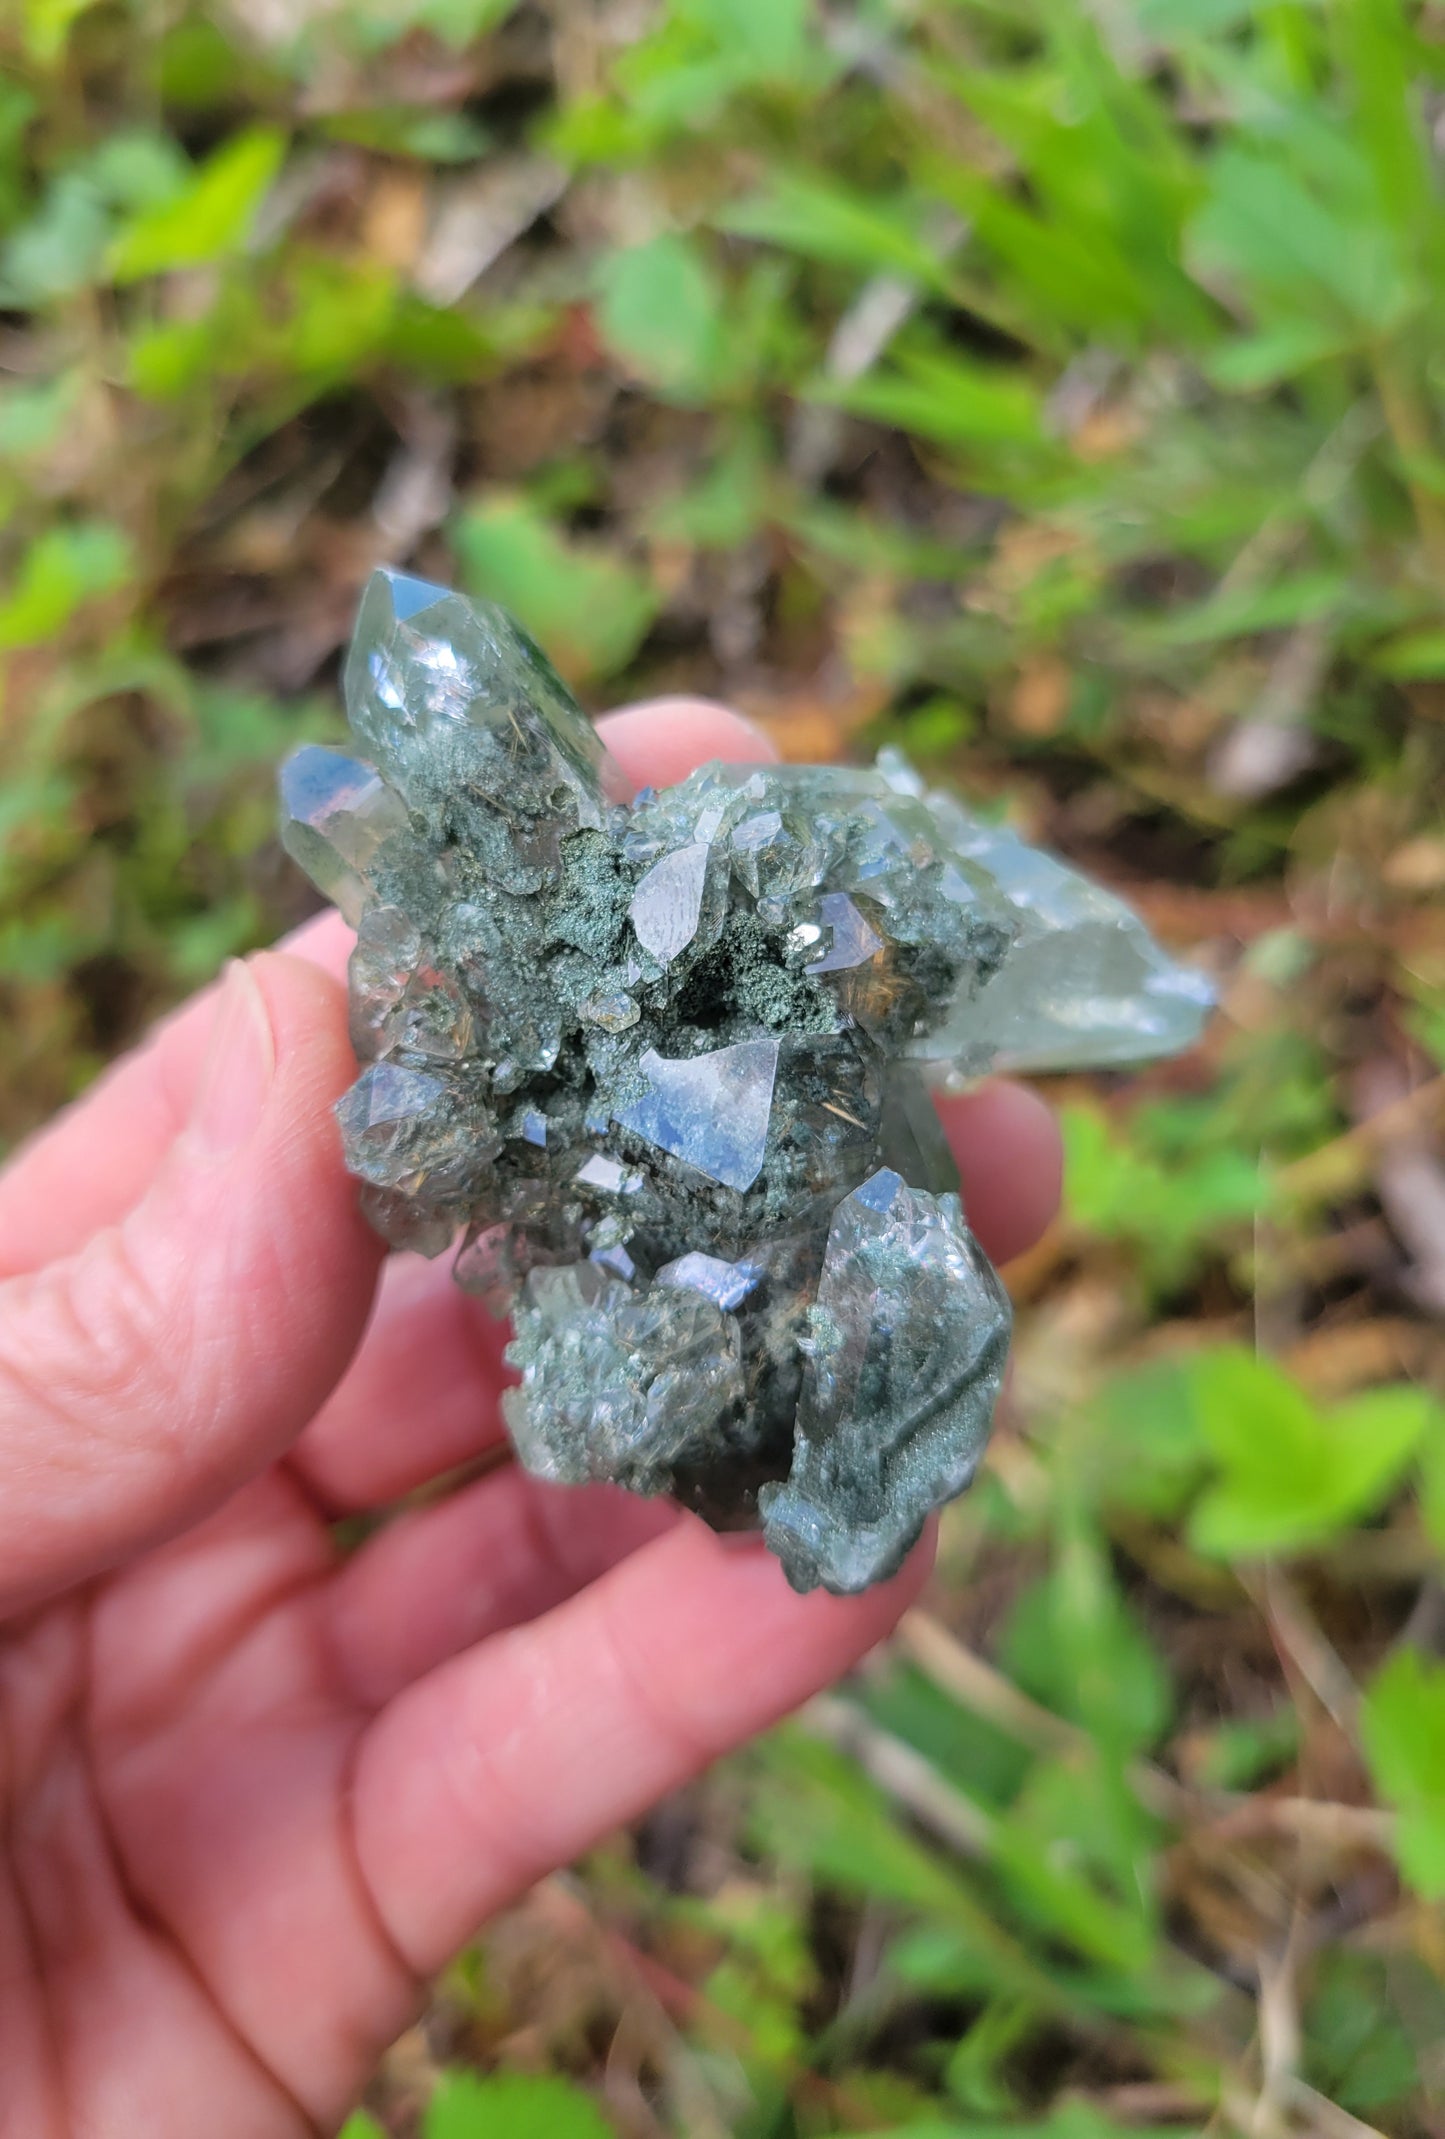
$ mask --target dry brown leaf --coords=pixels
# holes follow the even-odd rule
[[[429,204],[426,177],[420,169],[392,168],[383,171],[372,189],[363,214],[361,234],[363,248],[370,257],[406,276],[411,274],[425,238]]]
[[[1043,655],[1026,665],[1018,676],[1008,701],[1007,714],[1010,725],[1020,733],[1033,738],[1045,738],[1058,732],[1067,717],[1072,691],[1072,679],[1068,666],[1055,656]]]

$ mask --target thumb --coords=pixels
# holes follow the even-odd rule
[[[187,1098],[187,1119],[129,1214],[47,1269],[0,1283],[0,1613],[17,1609],[106,1568],[200,1518],[293,1441],[343,1370],[365,1321],[381,1249],[361,1219],[341,1160],[331,1105],[354,1073],[341,987],[309,963],[269,952],[232,967],[216,998],[209,1039]],[[77,1174],[85,1170],[85,1139],[76,1125]]]

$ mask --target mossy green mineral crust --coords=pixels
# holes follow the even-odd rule
[[[644,1494],[671,1493],[721,1528],[760,1527],[796,1587],[855,1592],[895,1572],[932,1509],[968,1485],[985,1444],[1008,1345],[1009,1303],[966,1223],[923,1075],[1124,1063],[1189,1044],[1208,1004],[1203,982],[1169,962],[1122,904],[1001,828],[979,823],[889,755],[875,769],[705,766],[674,788],[635,796],[544,657],[502,612],[428,583],[380,571],[367,588],[346,670],[347,711],[365,761],[308,746],[282,772],[285,845],[358,931],[351,966],[352,1036],[363,1071],[337,1111],[371,1222],[395,1245],[439,1255],[460,1238],[456,1278],[516,1319],[508,1423],[524,1464],[551,1481],[613,1480]]]

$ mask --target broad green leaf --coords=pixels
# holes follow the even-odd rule
[[[916,348],[900,351],[892,366],[842,387],[820,379],[810,389],[810,398],[831,403],[946,446],[964,448],[1039,447],[1043,442],[1040,400],[1033,386],[1016,368],[986,364]]]
[[[1072,1221],[1091,1232],[1136,1243],[1145,1251],[1144,1274],[1160,1291],[1175,1287],[1196,1265],[1206,1244],[1218,1237],[1226,1238],[1268,1204],[1268,1188],[1257,1163],[1232,1146],[1213,1148],[1207,1143],[1160,1158],[1114,1125],[1100,1107],[1073,1102],[1059,1109],[1065,1149],[1065,1206]]]
[[[82,397],[85,385],[78,370],[61,370],[51,379],[31,385],[15,385],[0,394],[0,459],[16,459],[46,451],[57,442]]]
[[[1177,1514],[1192,1494],[1207,1460],[1200,1430],[1189,1361],[1168,1357],[1112,1374],[1081,1408],[1077,1422],[1057,1437],[1053,1459],[1058,1471],[1092,1503],[1133,1508],[1167,1519]]]
[[[1195,1507],[1190,1534],[1197,1549],[1222,1557],[1242,1559],[1300,1550],[1328,1539],[1354,1520],[1374,1510],[1388,1496],[1423,1437],[1437,1427],[1439,1407],[1427,1391],[1407,1386],[1376,1389],[1322,1413],[1278,1367],[1238,1349],[1226,1348],[1200,1356],[1195,1383],[1201,1428],[1219,1466],[1218,1479]]]
[[[146,130],[122,130],[101,140],[92,154],[58,174],[29,220],[16,229],[0,254],[0,291],[12,302],[41,304],[72,293],[100,277],[118,212],[141,213],[172,199],[184,185],[191,166],[169,138]]]
[[[564,670],[574,676],[611,674],[624,665],[642,639],[658,607],[658,596],[644,576],[605,549],[572,542],[525,500],[499,496],[478,503],[463,514],[456,527],[455,538],[467,587],[510,608]]]
[[[28,901],[26,911],[8,922],[0,918],[0,981],[45,986],[61,982],[78,961],[104,948],[104,930],[65,912],[38,910]]]
[[[356,2110],[341,2129],[338,2139],[388,2139],[385,2129],[365,2110]]]
[[[1401,1648],[1389,1660],[1368,1689],[1361,1709],[1361,1732],[1366,1755],[1379,1792],[1398,1812],[1395,1850],[1404,1877],[1427,1900],[1445,1898],[1445,1667],[1410,1648]]]
[[[187,183],[192,168],[170,137],[145,130],[117,132],[101,143],[85,167],[87,176],[117,207],[134,210],[154,207],[175,197]]]
[[[486,130],[462,113],[401,105],[338,113],[328,119],[326,130],[332,136],[387,155],[403,156],[432,164],[473,162],[490,145]]]
[[[1422,1438],[1419,1453],[1419,1510],[1427,1534],[1440,1552],[1445,1553],[1445,1413],[1439,1413],[1432,1421]],[[1440,1030],[1445,1034],[1445,1021]]]
[[[1092,1529],[1073,1521],[1061,1545],[1054,1569],[1023,1592],[1009,1621],[1003,1652],[1008,1668],[1034,1698],[1081,1725],[1106,1751],[1137,1750],[1156,1740],[1168,1723],[1173,1698],[1168,1676],[1145,1631],[1114,1581],[1101,1541]]]
[[[91,521],[58,525],[41,535],[26,553],[13,588],[0,606],[0,649],[41,644],[61,630],[84,601],[114,591],[126,581],[132,568],[131,548],[124,534],[109,522]]]
[[[67,172],[56,179],[33,217],[14,231],[0,253],[0,302],[16,306],[36,305],[64,297],[84,287],[100,270],[111,227],[110,211],[101,192],[92,179],[78,172]]]
[[[588,2094],[558,2076],[501,2074],[485,2077],[459,2071],[443,2078],[427,2109],[422,2122],[422,2139],[617,2139],[613,2128]]]
[[[1385,674],[1403,681],[1435,679],[1445,675],[1445,626],[1407,632],[1381,646],[1372,656],[1373,665]]]
[[[856,2139],[1182,2139],[1179,2125],[1164,2128],[1119,2123],[1085,2102],[1077,2100],[1058,2109],[1041,2121],[927,2121],[856,2135]]]
[[[148,276],[204,264],[243,247],[262,202],[280,167],[286,149],[286,137],[275,128],[257,127],[242,132],[218,148],[178,195],[138,214],[121,232],[111,248],[108,265],[114,280],[124,283]]]
[[[422,378],[454,384],[474,383],[490,369],[499,352],[490,330],[496,322],[489,320],[485,328],[477,316],[454,308],[434,306],[406,289],[392,291],[388,284],[388,303],[377,302],[378,325],[383,327],[378,354]]]
[[[1272,1714],[1257,1720],[1245,1718],[1222,1723],[1202,1737],[1195,1770],[1199,1782],[1210,1789],[1235,1791],[1255,1788],[1275,1771],[1294,1760],[1299,1748],[1301,1732],[1299,1713],[1291,1706],[1282,1705]]]
[[[822,50],[819,27],[810,0],[681,0],[678,14],[707,32],[724,56],[749,79],[786,81],[805,73],[815,39]]]
[[[865,1680],[856,1691],[859,1704],[882,1728],[914,1747],[926,1760],[975,1801],[993,1810],[1004,1810],[1015,1797],[1030,1765],[1031,1754],[993,1722],[986,1720],[940,1689],[931,1679],[911,1667],[895,1666],[876,1680]]]
[[[1275,322],[1259,333],[1230,340],[1213,351],[1204,362],[1207,374],[1216,385],[1228,391],[1247,392],[1263,390],[1348,350],[1352,340],[1350,332],[1325,319],[1300,317]]]
[[[946,1928],[963,1953],[973,1953],[983,1977],[1003,1989],[1057,2003],[1059,1996],[1050,1979],[978,1895],[963,1868],[928,1849],[906,1832],[880,1793],[860,1769],[831,1748],[786,1728],[765,1742],[757,1755],[763,1775],[751,1798],[751,1824],[761,1844],[784,1861],[843,1889],[915,1911]]]
[[[42,67],[54,66],[64,55],[73,25],[96,4],[99,0],[21,0],[24,43],[28,57]]]
[[[1394,227],[1405,231],[1429,211],[1431,181],[1419,104],[1420,84],[1415,70],[1416,34],[1398,0],[1334,0],[1330,13],[1342,78],[1353,107],[1354,133],[1373,169],[1382,209]]]
[[[519,0],[419,0],[412,10],[412,20],[416,26],[430,30],[442,39],[459,48],[497,28],[515,11]],[[389,10],[395,16],[395,9],[384,4],[381,11],[383,19]]]
[[[239,94],[264,94],[270,85],[257,45],[232,42],[210,12],[203,15],[183,15],[161,35],[156,88],[163,106],[169,110],[212,112],[234,106]],[[245,36],[240,20],[230,17],[233,36]]]
[[[395,322],[398,305],[395,277],[383,263],[362,256],[351,260],[319,255],[303,255],[291,266],[286,291],[290,312],[271,329],[269,353],[297,373],[314,376],[319,382],[353,376],[379,352]]]
[[[213,364],[217,337],[213,320],[204,315],[196,319],[181,319],[142,324],[131,338],[126,359],[126,381],[140,396],[161,402],[181,396],[199,380]]]
[[[1191,38],[1229,30],[1249,21],[1257,12],[1258,0],[1138,0],[1139,27],[1148,35],[1166,41]]]
[[[417,31],[428,32],[458,49],[500,25],[514,11],[518,0],[346,0],[345,17],[348,36],[364,53],[384,53]]]
[[[1312,1987],[1305,2010],[1304,2076],[1333,2102],[1378,2126],[1384,2113],[1399,2104],[1405,2115],[1404,2097],[1419,2084],[1445,2034],[1445,1987],[1424,1959],[1397,1947],[1373,1953],[1336,1944],[1325,1948],[1312,1971]]]
[[[9,775],[0,784],[0,898],[9,899],[20,887],[17,853],[27,833],[38,823],[53,827],[64,825],[76,799],[76,781],[72,775],[44,766]]]
[[[637,39],[616,61],[612,82],[621,102],[604,106],[599,98],[577,103],[562,124],[574,154],[643,161],[670,135],[715,129],[729,101],[749,94],[796,99],[814,96],[839,74],[844,63],[824,37],[812,0],[675,0],[675,5],[654,11],[652,32]]]
[[[609,255],[599,269],[598,325],[607,343],[629,368],[664,393],[686,400],[705,397],[718,371],[723,347],[723,295],[716,278],[699,246],[683,237],[663,234],[647,243]]]
[[[1345,572],[1312,569],[1264,586],[1217,594],[1200,603],[1180,609],[1143,628],[1150,644],[1176,646],[1200,645],[1289,627],[1323,618],[1341,607],[1351,595],[1351,581]]]
[[[765,240],[802,255],[867,274],[885,271],[916,281],[924,288],[940,290],[949,286],[945,262],[919,231],[919,216],[910,203],[884,203],[871,196],[859,196],[838,182],[802,173],[776,173],[761,190],[725,210],[718,220],[719,227],[733,234]]]
[[[1214,163],[1210,198],[1194,220],[1190,236],[1191,258],[1205,278],[1217,277],[1246,294],[1262,323],[1287,315],[1349,324],[1361,340],[1386,332],[1419,303],[1423,292],[1403,257],[1397,237],[1373,198],[1368,170],[1342,143],[1329,163],[1318,156],[1313,138],[1300,131],[1292,142],[1308,160],[1308,167],[1236,142],[1223,149]]]
[[[734,549],[750,538],[765,518],[769,503],[770,473],[765,443],[750,426],[722,447],[715,459],[686,490],[660,500],[648,513],[647,528],[661,540],[694,543],[703,548]]]

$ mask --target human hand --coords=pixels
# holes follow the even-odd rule
[[[607,1489],[547,1489],[509,1465],[391,1523],[348,1558],[333,1543],[334,1519],[381,1508],[500,1443],[501,1330],[434,1264],[383,1254],[358,1214],[329,1110],[354,1073],[340,976],[350,939],[332,916],[195,999],[0,1174],[0,2132],[7,2139],[277,2139],[332,2128],[421,1999],[425,1982],[490,1912],[839,1674],[884,1635],[926,1578],[927,1545],[894,1582],[858,1598],[797,1597],[758,1545],[724,1545],[693,1518]],[[1059,1145],[1047,1111],[1027,1090],[999,1083],[945,1108],[974,1229],[1000,1261],[1035,1239],[1056,1201]],[[706,758],[757,759],[766,747],[737,717],[698,701],[669,701],[611,716],[608,744],[633,777],[667,783]]]

